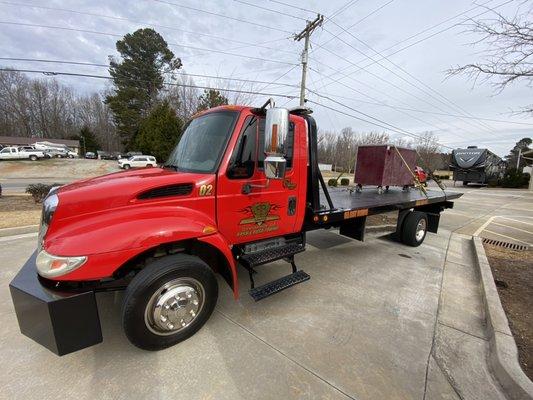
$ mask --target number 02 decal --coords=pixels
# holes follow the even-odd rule
[[[202,196],[208,196],[212,195],[213,185],[209,184],[210,185],[202,185],[199,190],[199,195]]]

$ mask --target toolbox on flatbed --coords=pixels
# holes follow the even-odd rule
[[[399,147],[392,145],[364,145],[358,147],[357,158],[355,169],[355,178],[354,182],[360,185],[370,185],[379,187],[392,186],[405,186],[412,185],[413,181],[413,176],[412,172],[416,165],[416,151],[412,149]]]

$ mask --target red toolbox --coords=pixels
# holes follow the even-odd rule
[[[394,145],[364,145],[358,147],[357,157],[355,171],[355,178],[354,182],[359,185],[368,185],[380,187],[393,186],[409,186],[413,185],[413,176],[410,170],[414,172],[416,164],[416,151],[412,149],[399,147],[397,152]],[[402,157],[397,153],[399,152]]]

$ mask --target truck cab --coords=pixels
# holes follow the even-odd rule
[[[13,301],[22,332],[61,355],[95,344],[102,340],[95,297],[97,291],[125,290],[122,312],[123,327],[127,337],[135,345],[146,350],[158,350],[175,344],[193,335],[207,321],[217,301],[218,284],[214,274],[220,274],[229,285],[236,299],[239,295],[238,265],[247,270],[250,280],[250,296],[258,300],[309,279],[309,275],[295,266],[295,255],[305,250],[305,232],[314,229],[338,227],[343,235],[363,241],[366,215],[399,209],[399,229],[403,243],[416,246],[422,243],[427,231],[436,232],[440,212],[453,204],[446,195],[410,193],[391,193],[377,200],[363,194],[358,197],[347,191],[329,194],[318,169],[316,124],[308,109],[298,108],[291,111],[273,107],[266,109],[270,101],[261,107],[222,106],[199,113],[187,125],[178,143],[163,167],[131,170],[80,181],[51,190],[45,200],[37,250],[10,285]],[[287,260],[293,271],[288,275],[256,287],[254,280],[257,267],[279,259]],[[66,325],[77,332],[75,336],[63,333]],[[47,313],[30,312],[47,304]],[[379,201],[373,209],[371,201]]]

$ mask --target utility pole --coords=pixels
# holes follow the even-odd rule
[[[304,49],[302,53],[301,59],[302,65],[302,72],[300,92],[300,106],[305,106],[305,97],[306,79],[308,59],[309,41],[310,36],[314,30],[318,27],[322,25],[324,19],[324,15],[318,14],[314,21],[307,21],[307,24],[304,30],[299,33],[300,34],[295,35],[294,40],[299,41],[305,38],[304,45]]]
[[[522,151],[522,150],[520,147],[519,150],[517,159],[517,163],[516,167],[518,171],[519,170],[520,160],[521,155]]]

